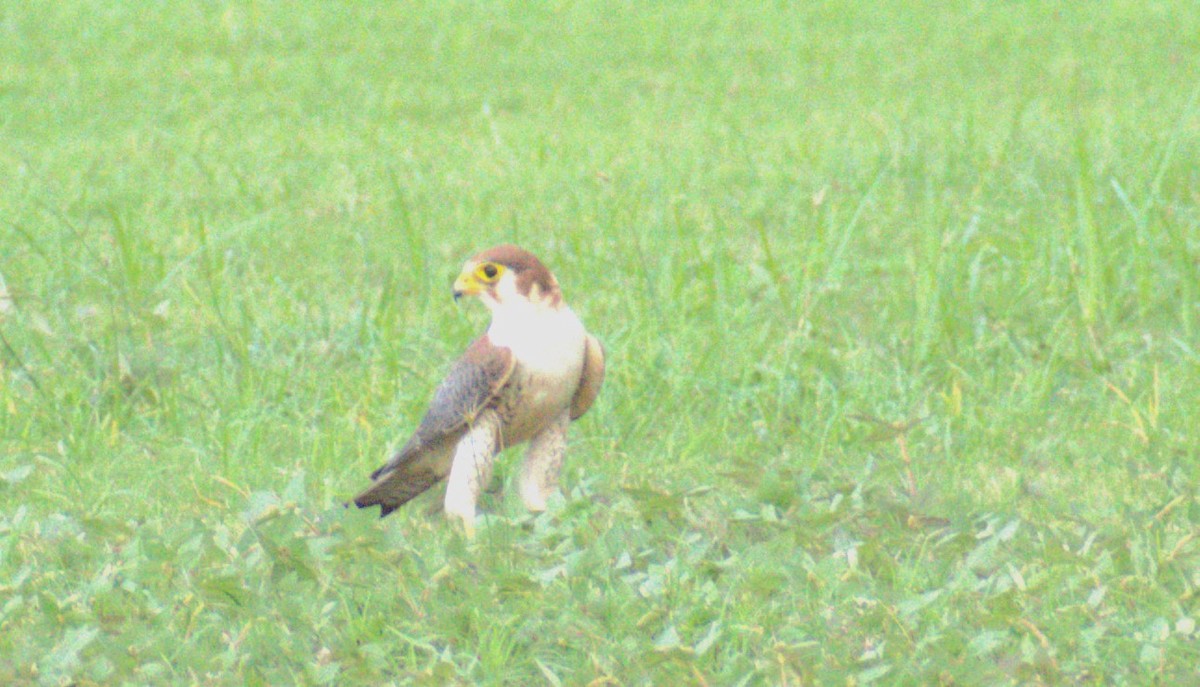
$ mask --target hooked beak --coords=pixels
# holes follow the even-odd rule
[[[464,272],[458,276],[453,285],[453,297],[456,302],[463,296],[475,296],[483,292],[483,287],[471,272]]]

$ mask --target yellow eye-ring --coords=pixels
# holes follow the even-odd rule
[[[505,270],[504,266],[497,263],[487,262],[478,266],[475,271],[476,277],[481,281],[488,283],[493,283],[498,280]]]

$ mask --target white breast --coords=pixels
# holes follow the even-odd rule
[[[488,331],[489,340],[495,345],[507,347],[512,351],[518,363],[549,375],[558,375],[579,371],[582,363],[583,348],[586,335],[582,323],[569,307],[563,306],[555,310],[532,307],[512,307],[496,311]]]
[[[524,305],[494,310],[488,337],[492,344],[509,348],[516,359],[517,367],[514,373],[519,376],[522,396],[518,411],[506,433],[506,439],[513,443],[524,441],[568,407],[578,386],[583,367],[586,333],[578,317],[565,305],[555,309]]]

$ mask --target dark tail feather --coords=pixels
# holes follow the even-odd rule
[[[376,471],[373,484],[354,498],[353,503],[359,508],[367,508],[376,505],[380,505],[380,518],[385,517],[409,501],[427,490],[440,481],[441,477],[426,469],[421,469],[417,466],[402,466],[389,472],[383,469]]]
[[[360,509],[370,507],[376,505],[380,505],[380,513],[379,517],[383,518],[395,511],[397,508],[388,504],[378,503],[370,503],[363,501],[356,500],[352,502],[343,502],[343,508],[349,508],[352,504]]]

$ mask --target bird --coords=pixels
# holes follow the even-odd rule
[[[359,509],[379,505],[381,518],[445,479],[444,513],[457,521],[473,536],[478,497],[490,480],[495,457],[506,448],[528,442],[519,477],[519,494],[527,510],[536,513],[546,510],[548,497],[557,489],[565,453],[568,425],[591,409],[602,386],[605,372],[605,352],[599,340],[586,330],[578,315],[566,304],[557,279],[535,255],[512,244],[493,247],[466,260],[453,285],[453,299],[478,298],[490,310],[491,320],[486,332],[474,341],[453,364],[434,392],[429,406],[413,434],[391,458],[369,476],[373,482],[353,499]]]

